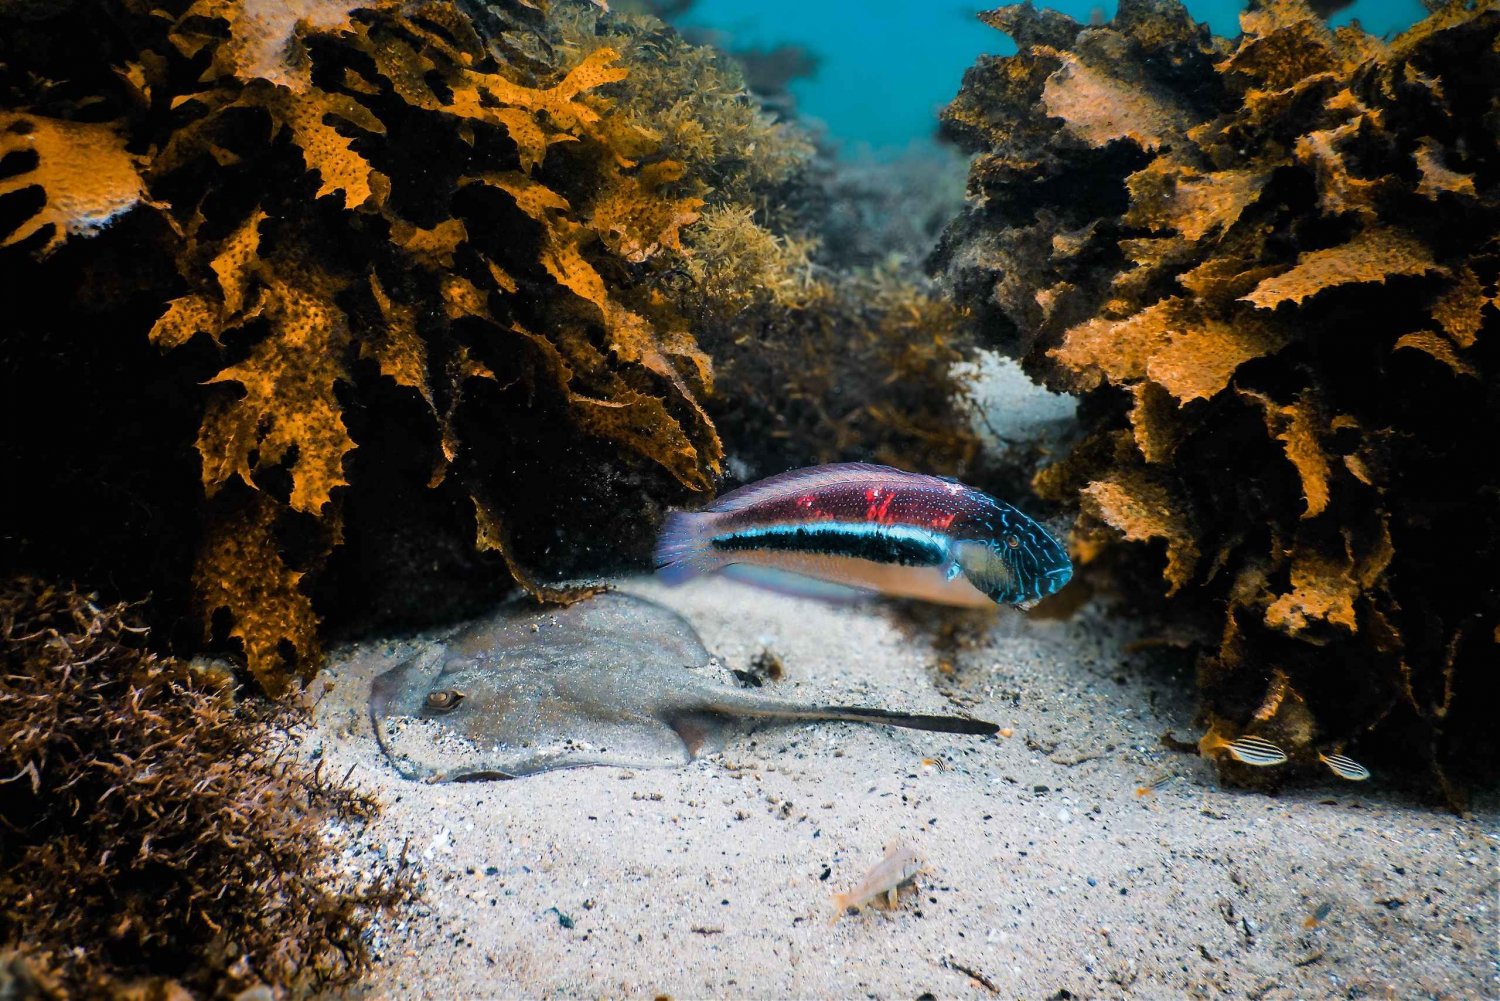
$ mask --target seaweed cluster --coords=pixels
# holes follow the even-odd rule
[[[199,0],[162,4],[116,0],[79,26],[45,6],[0,2],[0,188],[0,284],[24,309],[0,349],[0,394],[34,419],[7,421],[0,456],[27,484],[12,494],[0,555],[9,566],[152,601],[148,613],[177,651],[239,648],[260,685],[275,695],[314,670],[329,622],[346,629],[421,623],[471,614],[513,585],[561,602],[579,592],[548,583],[646,557],[659,511],[714,489],[729,444],[742,474],[870,453],[946,473],[974,451],[951,362],[964,351],[957,315],[911,278],[818,261],[829,206],[808,141],[754,103],[734,62],[647,17],[605,13],[592,3]]]
[[[1465,773],[1482,774],[1499,750],[1492,725],[1500,600],[1487,582],[1500,555],[1500,343],[1500,12],[1492,3],[1449,3],[1388,44],[1353,27],[1331,30],[1298,0],[1253,4],[1235,42],[1213,37],[1173,0],[1125,0],[1111,23],[1090,27],[1029,7],[1003,7],[982,17],[1017,40],[1017,56],[980,61],[943,117],[949,133],[978,154],[970,174],[971,209],[951,227],[933,263],[988,337],[1049,387],[1079,394],[1087,437],[1035,482],[1042,495],[1080,503],[1074,546],[1085,563],[1125,541],[1146,547],[1175,613],[1210,623],[1199,679],[1210,736],[1265,735],[1305,762],[1363,737],[1361,754],[1428,761],[1449,803],[1463,803]]]
[[[682,229],[683,254],[655,276],[661,293],[686,320],[701,347],[715,362],[715,390],[703,401],[733,462],[732,477],[745,480],[812,463],[870,458],[932,472],[957,473],[978,458],[977,440],[969,430],[964,384],[953,366],[972,354],[972,337],[962,318],[914,269],[944,220],[958,207],[959,178],[945,186],[954,165],[949,158],[914,159],[882,174],[817,156],[805,137],[744,101],[738,55],[691,43],[647,17],[601,16],[595,7],[559,8],[555,15],[566,38],[601,38],[642,70],[610,91],[662,137],[668,153],[691,167],[685,179],[705,201],[698,220]]]
[[[455,581],[496,576],[472,549],[496,552],[511,577],[541,597],[567,599],[527,572],[557,543],[560,524],[586,535],[711,489],[723,459],[720,438],[703,403],[715,377],[679,303],[726,314],[788,256],[774,227],[775,191],[807,156],[805,144],[755,110],[739,81],[658,25],[561,4],[546,13],[529,4],[209,0],[160,4],[119,0],[81,28],[21,4],[0,7],[0,182],[0,273],[13,300],[32,303],[6,347],[7,388],[19,399],[50,392],[79,402],[48,419],[7,430],[6,457],[35,476],[17,503],[11,559],[36,570],[108,580],[118,594],[155,594],[164,619],[191,605],[212,643],[237,642],[257,680],[273,694],[317,665],[319,619],[364,606],[437,610]],[[704,241],[726,232],[758,240],[768,264],[696,260],[684,228],[702,219]]]
[[[233,703],[227,675],[156,656],[145,650],[145,632],[125,605],[101,607],[91,597],[20,578],[0,588],[0,883],[0,995],[24,997],[171,997],[229,995],[259,984],[303,992],[353,983],[372,963],[369,935],[375,914],[410,898],[409,877],[394,867],[364,878],[331,865],[375,804],[288,750],[289,732],[304,716],[294,707]]]
[[[711,47],[725,53],[742,72],[747,86],[762,107],[788,119],[796,118],[796,101],[788,86],[794,81],[816,76],[821,60],[817,53],[797,44],[781,43],[767,47],[738,45],[732,32],[722,28],[682,24],[683,19],[696,5],[696,0],[618,0],[610,8],[615,10],[649,14],[675,26],[685,38],[699,46]]]
[[[940,474],[973,476],[984,457],[968,421],[967,386],[956,365],[973,356],[973,337],[960,311],[894,266],[815,277],[792,302],[755,302],[731,318],[716,321],[706,316],[699,332],[703,344],[719,362],[720,380],[734,388],[709,402],[739,479],[752,479],[804,465],[850,460],[871,461]]]

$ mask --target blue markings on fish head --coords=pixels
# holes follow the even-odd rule
[[[962,539],[955,545],[957,560],[970,583],[997,603],[1025,607],[1060,590],[1072,577],[1072,565],[1065,546],[1041,525],[1013,507],[997,501],[991,520],[992,531],[987,539]]]

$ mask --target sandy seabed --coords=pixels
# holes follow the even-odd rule
[[[799,699],[935,712],[963,711],[995,722],[1011,735],[977,738],[838,723],[761,726],[682,770],[585,768],[502,782],[429,785],[400,778],[380,754],[366,715],[369,682],[433,638],[359,644],[334,652],[308,749],[377,794],[386,808],[345,863],[368,867],[407,848],[423,882],[423,904],[380,928],[381,961],[367,994],[389,998],[640,997],[950,998],[1476,998],[1500,996],[1498,800],[1490,793],[1467,820],[1423,808],[1379,779],[1353,786],[1321,772],[1298,774],[1277,797],[1221,788],[1210,763],[1162,748],[1162,731],[1192,736],[1192,679],[1158,651],[1127,652],[1131,626],[1088,606],[1070,621],[1038,621],[1004,610],[983,640],[942,671],[930,642],[886,605],[827,606],[714,578],[671,590],[647,580],[620,580],[620,590],[666,604],[689,618],[725,668],[743,669],[766,648],[781,656],[787,673],[774,690]],[[913,846],[927,866],[893,912],[867,911],[834,922],[833,893],[851,888],[895,840]],[[1148,795],[1137,790],[1161,776],[1169,780]]]

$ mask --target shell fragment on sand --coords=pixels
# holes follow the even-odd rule
[[[897,843],[888,847],[882,860],[869,870],[860,882],[848,892],[834,894],[833,902],[835,908],[834,923],[847,912],[882,902],[888,908],[894,908],[900,888],[909,885],[924,866],[924,860],[909,846]]]

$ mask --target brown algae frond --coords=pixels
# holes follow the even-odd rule
[[[1215,38],[1171,0],[1126,0],[1112,22],[1089,27],[1029,6],[1002,7],[982,17],[1017,40],[1019,53],[978,63],[944,116],[947,131],[977,155],[969,179],[977,204],[950,228],[933,264],[992,341],[1050,388],[1081,394],[1086,438],[1035,480],[1043,496],[1080,503],[1073,547],[1085,564],[1129,542],[1156,570],[1131,581],[1130,592],[1166,594],[1177,618],[1198,620],[1212,640],[1198,670],[1206,724],[1239,733],[1251,723],[1297,762],[1316,765],[1317,749],[1381,730],[1396,756],[1430,764],[1444,798],[1462,804],[1465,778],[1485,775],[1500,752],[1487,716],[1500,694],[1490,667],[1500,629],[1500,601],[1488,581],[1500,549],[1494,408],[1500,269],[1500,152],[1492,120],[1500,92],[1500,12],[1491,4],[1449,3],[1389,43],[1350,27],[1333,30],[1297,0],[1274,0],[1245,12],[1238,40]]]
[[[3,390],[69,398],[49,419],[7,429],[3,445],[17,468],[37,468],[4,546],[32,571],[61,579],[113,582],[116,597],[155,596],[147,611],[179,646],[235,650],[267,693],[286,693],[316,670],[326,630],[463,618],[517,587],[549,602],[578,596],[549,582],[623,560],[644,564],[660,512],[717,488],[730,447],[747,475],[837,459],[869,458],[940,473],[962,473],[978,454],[955,369],[971,344],[960,313],[903,273],[839,271],[817,261],[827,202],[808,139],[755,104],[732,62],[650,18],[604,12],[591,3],[459,5],[451,2],[278,5],[232,0],[158,6],[130,1],[99,10],[99,32],[70,32],[61,7],[0,8],[0,184],[0,264],[29,301],[13,318]]]

